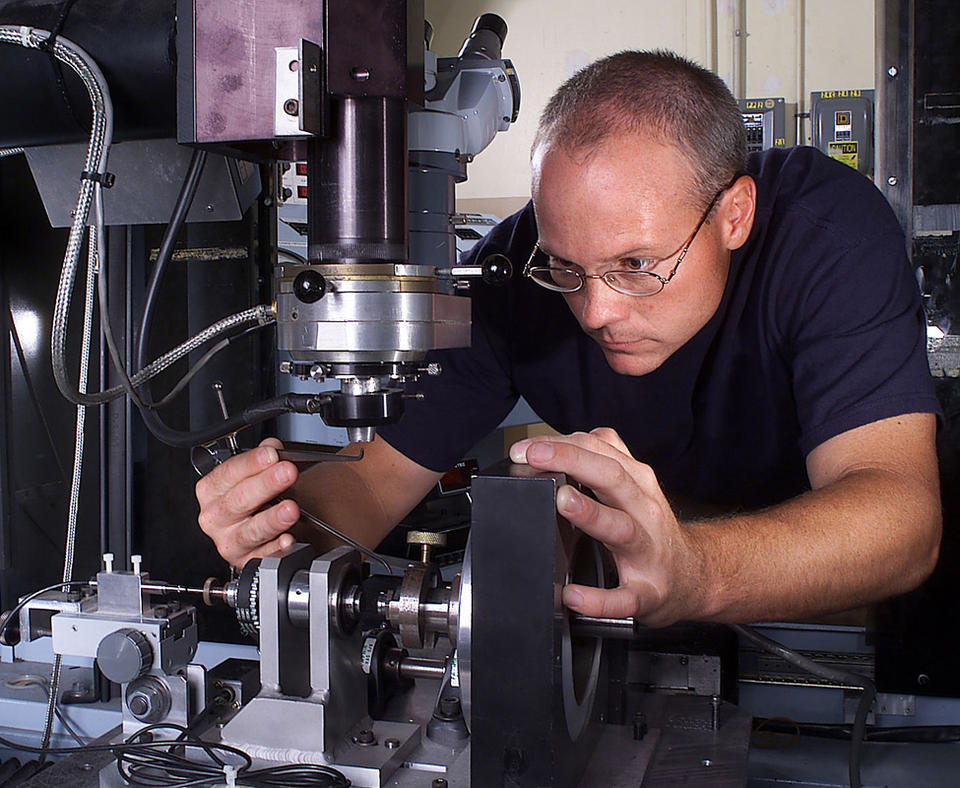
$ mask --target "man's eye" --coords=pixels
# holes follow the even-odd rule
[[[626,270],[639,271],[643,271],[648,269],[654,265],[656,261],[650,258],[629,258],[622,261]]]

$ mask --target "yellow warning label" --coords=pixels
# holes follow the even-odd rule
[[[855,169],[858,169],[858,142],[854,141],[830,141],[828,144],[828,155],[850,166]]]

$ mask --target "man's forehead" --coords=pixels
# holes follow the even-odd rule
[[[589,150],[568,151],[561,147],[553,146],[541,152],[533,161],[532,196],[539,220],[555,216],[561,221],[569,221],[581,212],[618,214],[628,212],[633,225],[657,222],[665,214],[684,213],[697,206],[698,200],[693,169],[689,157],[674,146],[628,135],[609,139]]]

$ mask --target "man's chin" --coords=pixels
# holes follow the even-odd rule
[[[601,345],[606,359],[613,371],[621,375],[641,376],[652,372],[662,365],[669,355],[658,343],[644,343],[647,347],[633,347],[628,350],[615,350]]]

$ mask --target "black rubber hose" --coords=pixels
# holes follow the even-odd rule
[[[288,393],[253,405],[245,409],[238,415],[198,430],[190,431],[183,431],[170,428],[159,419],[154,412],[146,410],[140,411],[145,423],[158,440],[168,445],[178,448],[190,448],[209,444],[219,439],[253,425],[287,413],[317,413],[326,399],[318,395]]]
[[[161,281],[170,262],[177,237],[185,221],[199,184],[206,161],[207,151],[196,149],[193,154],[170,219],[161,241],[157,258],[148,283],[136,349],[134,364],[137,371],[141,370],[146,362],[147,344],[152,317]],[[150,403],[149,384],[145,384],[144,400]]]
[[[851,788],[861,788],[860,771],[863,741],[866,728],[866,719],[876,697],[876,688],[871,680],[859,674],[832,668],[819,664],[746,626],[735,625],[731,627],[740,635],[766,651],[811,674],[840,684],[861,687],[863,691],[857,706],[851,737],[849,764],[849,781]]]

